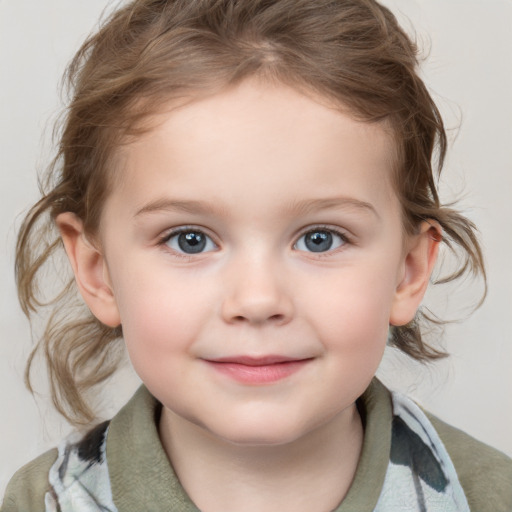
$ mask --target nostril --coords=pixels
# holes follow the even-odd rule
[[[232,318],[232,322],[239,323],[244,322],[257,323],[267,322],[269,321],[275,323],[281,323],[285,321],[285,315],[281,314],[276,314],[269,317],[263,318],[250,318],[242,315],[238,315]]]
[[[275,289],[270,293],[267,289],[263,292],[257,293],[252,289],[246,288],[242,294],[238,289],[237,293],[233,293],[226,297],[222,303],[220,312],[223,320],[229,323],[238,325],[247,324],[251,324],[258,325],[267,323],[278,326],[285,324],[293,317],[293,307],[287,296],[277,293]]]

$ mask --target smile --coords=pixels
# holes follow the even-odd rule
[[[244,356],[237,356],[235,357],[223,358],[212,360],[204,360],[208,365],[216,371],[240,383],[256,385],[261,384],[267,384],[282,380],[297,372],[313,360],[313,358],[300,359],[296,359],[279,356],[267,356],[259,358]]]

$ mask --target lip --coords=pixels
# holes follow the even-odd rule
[[[204,360],[208,365],[216,371],[236,381],[244,384],[257,385],[268,384],[282,380],[299,371],[312,361],[314,358],[294,358],[276,355],[271,355],[259,357],[244,356],[235,356]]]

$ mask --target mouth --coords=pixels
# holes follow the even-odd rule
[[[212,369],[221,374],[240,383],[251,385],[259,385],[268,384],[282,380],[301,370],[311,362],[314,358],[294,358],[276,355],[269,355],[260,357],[242,356],[237,356],[214,359],[204,360]]]

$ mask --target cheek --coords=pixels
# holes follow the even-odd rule
[[[352,386],[356,392],[365,388],[375,373],[382,359],[388,336],[390,309],[394,295],[395,281],[389,277],[389,267],[387,273],[363,271],[359,272],[355,268],[351,268],[333,278],[324,281],[324,292],[320,291],[321,287],[315,287],[315,292],[309,295],[308,301],[302,302],[302,309],[308,313],[309,324],[315,326],[316,334],[323,345],[324,350],[333,357],[329,359],[330,369],[334,379],[340,379],[340,386]]]
[[[192,287],[178,284],[178,280],[159,272],[146,271],[138,273],[132,272],[121,272],[116,276],[119,287],[114,286],[118,306],[121,318],[124,339],[131,360],[139,375],[149,368],[157,368],[159,362],[175,359],[188,350],[199,334],[201,327],[205,322],[204,315],[207,310],[204,306],[207,301],[199,300],[197,290]]]
[[[359,343],[363,341],[369,342],[373,339],[387,336],[390,313],[396,286],[395,281],[389,270],[371,272],[366,269],[347,268],[343,271],[316,280],[316,286],[309,289],[309,293],[301,293],[301,308],[323,331],[328,333],[330,339],[343,338],[345,332],[347,342],[351,341]]]

